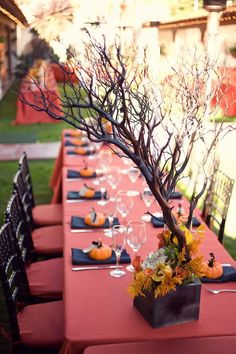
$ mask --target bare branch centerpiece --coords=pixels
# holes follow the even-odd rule
[[[167,299],[167,303],[161,305],[171,316],[166,318],[168,323],[198,319],[200,292],[200,284],[194,281],[201,276],[201,259],[197,253],[200,241],[204,232],[201,226],[193,235],[191,224],[194,209],[207,186],[207,181],[210,173],[207,169],[207,162],[214,158],[214,153],[218,140],[232,128],[228,124],[226,128],[222,123],[209,122],[209,114],[213,114],[213,107],[209,113],[209,103],[215,95],[220,96],[219,85],[215,85],[211,91],[206,94],[207,82],[212,75],[220,81],[213,64],[205,55],[199,58],[196,54],[191,62],[181,60],[172,70],[172,74],[159,84],[153,83],[150,79],[144,55],[143,65],[137,64],[135,50],[132,57],[121,50],[120,42],[116,39],[109,47],[105,40],[97,41],[87,33],[88,39],[83,49],[83,55],[77,56],[72,54],[68,72],[61,64],[65,79],[63,87],[64,95],[60,98],[61,108],[55,106],[42,91],[42,104],[28,103],[22,94],[22,101],[40,111],[45,111],[54,119],[62,120],[86,133],[91,142],[107,144],[119,156],[131,159],[136,166],[140,170],[162,211],[164,223],[169,229],[158,236],[160,243],[156,250],[142,262],[136,259],[134,279],[128,290],[135,298],[134,303],[139,310],[144,306],[142,300],[146,294],[146,304],[153,304],[156,299]],[[178,182],[185,174],[196,144],[197,144],[201,170],[204,177],[201,188],[193,196],[189,206],[189,211],[184,223],[177,220],[175,211],[169,201]],[[155,317],[150,323],[154,326],[166,325],[166,323],[156,321]],[[77,82],[69,80],[72,70],[77,78]],[[182,292],[185,286],[187,295],[182,298]]]

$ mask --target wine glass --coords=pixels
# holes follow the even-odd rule
[[[133,166],[129,168],[128,171],[128,176],[130,180],[133,184],[136,182],[139,177],[141,172],[140,171],[139,169]]]
[[[110,272],[110,275],[114,277],[120,277],[125,275],[127,273],[124,271],[119,269],[119,266],[121,254],[125,246],[126,242],[127,232],[127,228],[123,225],[116,225],[112,227],[112,249],[114,250],[116,257],[116,269]]]
[[[121,180],[121,176],[120,171],[119,169],[115,167],[111,167],[109,173],[109,175],[107,177],[107,182],[111,187],[114,192],[117,188]],[[115,200],[115,197],[113,196],[109,199],[111,199]]]
[[[150,189],[146,187],[145,187],[141,195],[141,197],[145,204],[148,209],[152,204],[155,199]],[[151,215],[145,214],[144,214],[141,219],[144,221],[148,222],[151,221]]]
[[[105,236],[110,237],[112,237],[112,228],[114,220],[114,219],[116,216],[116,209],[115,200],[113,200],[109,199],[108,204],[106,210],[107,210],[106,215],[109,221],[109,225],[110,229],[105,233]]]
[[[138,251],[141,247],[146,241],[146,234],[145,223],[142,221],[134,221],[132,220],[128,222],[127,233],[127,242],[134,252],[134,259],[136,256]],[[132,264],[128,266],[127,265],[127,270],[132,272],[135,270]]]
[[[98,164],[102,172],[105,173],[107,172],[109,168],[112,161],[112,154],[111,150],[100,150],[98,156]]]
[[[151,206],[155,198],[154,197],[150,189],[149,188],[145,188],[142,193],[142,199],[147,207],[148,209]]]
[[[119,190],[116,197],[116,206],[117,210],[121,215],[123,218],[123,224],[126,225],[126,218],[133,206],[133,200],[130,195],[130,191],[123,190]]]

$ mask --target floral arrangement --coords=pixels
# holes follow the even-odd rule
[[[158,241],[158,245],[156,250],[148,254],[148,255],[143,261],[139,255],[134,259],[133,263],[134,269],[135,267],[134,277],[128,289],[129,294],[134,298],[139,295],[145,296],[145,291],[153,290],[155,297],[166,295],[170,290],[175,290],[177,285],[184,285],[193,282],[194,279],[204,277],[203,262],[203,257],[199,253],[199,248],[203,238],[205,229],[204,225],[200,225],[193,233],[183,225],[179,226],[185,235],[186,245],[186,250],[184,247],[181,251],[178,246],[178,240],[169,230],[165,230],[157,235]],[[186,260],[186,254],[189,254],[189,260]]]

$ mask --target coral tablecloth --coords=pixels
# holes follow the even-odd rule
[[[83,216],[94,206],[98,210],[106,211],[108,207],[97,206],[96,202],[88,201],[73,203],[66,202],[67,191],[78,190],[82,187],[83,181],[70,181],[66,178],[68,168],[64,166],[62,175],[63,187],[64,227],[64,295],[65,317],[65,340],[60,352],[62,354],[82,354],[84,349],[96,345],[127,343],[136,342],[127,349],[125,353],[139,352],[137,342],[143,342],[142,347],[144,347],[146,341],[152,341],[159,354],[160,341],[167,340],[172,350],[171,342],[177,339],[196,338],[191,349],[192,354],[198,353],[196,343],[204,345],[204,338],[219,337],[223,340],[219,342],[219,349],[226,353],[225,348],[226,339],[231,338],[232,346],[228,346],[227,354],[235,354],[236,334],[236,296],[232,293],[223,293],[217,296],[210,293],[206,290],[205,285],[202,286],[200,316],[199,321],[154,329],[148,324],[132,305],[132,300],[127,293],[127,288],[132,276],[129,272],[123,277],[118,279],[111,277],[108,270],[72,272],[71,247],[84,248],[93,240],[100,238],[110,244],[110,239],[105,237],[102,232],[92,233],[70,233],[70,220],[72,215]],[[211,231],[207,229],[202,251],[207,260],[209,252],[214,252],[217,259],[224,263],[235,263]],[[139,253],[143,257],[156,247],[156,234],[160,231],[147,222],[147,241],[142,247]],[[134,199],[134,206],[128,217],[130,219],[139,219],[147,209],[137,195]],[[141,178],[133,186],[126,175],[124,175],[118,189],[132,189],[141,190],[143,187]],[[225,284],[206,284],[210,288],[231,288],[236,289],[236,283],[229,283]],[[182,341],[181,353],[186,353],[190,346],[187,340],[185,349]],[[155,201],[149,211],[157,211],[158,208]],[[118,160],[114,160],[114,164],[123,164]],[[127,245],[127,250],[132,257],[132,252]],[[200,219],[199,210],[194,214]],[[184,201],[184,207],[187,208],[187,201]],[[172,205],[179,204],[176,199]],[[92,180],[87,184],[92,185]],[[109,192],[109,186],[105,185]],[[91,353],[96,353],[96,349]]]
[[[46,88],[44,83],[38,87],[33,83],[30,82],[29,78],[23,78],[22,83],[17,101],[17,109],[16,118],[13,124],[16,125],[25,125],[37,123],[58,123],[59,121],[52,118],[44,111],[36,110],[30,106],[30,104],[34,105],[40,108],[42,108],[44,104],[42,103],[44,99],[43,96],[45,96],[50,104],[47,104],[50,110],[58,115],[59,113],[60,106],[59,91],[53,74],[51,70],[47,68],[46,83]],[[23,101],[22,103],[21,97]]]

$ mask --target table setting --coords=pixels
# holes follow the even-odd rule
[[[223,275],[217,279],[202,278],[199,320],[184,324],[172,325],[174,330],[167,330],[168,326],[153,330],[132,305],[132,300],[127,293],[129,285],[132,281],[134,272],[128,269],[136,265],[135,260],[139,255],[144,259],[154,249],[157,242],[157,235],[162,232],[165,228],[162,212],[156,203],[141,176],[133,183],[127,173],[129,167],[119,158],[113,154],[109,164],[103,162],[96,152],[91,160],[88,156],[78,156],[75,163],[63,168],[63,189],[65,244],[64,251],[65,257],[65,290],[66,300],[65,307],[66,319],[74,318],[70,309],[70,303],[80,302],[84,304],[82,309],[74,304],[74,314],[76,319],[85,318],[92,305],[97,321],[102,321],[104,314],[91,304],[90,297],[103,302],[109,309],[110,316],[116,318],[119,323],[119,328],[111,320],[103,328],[103,336],[89,321],[89,329],[95,333],[95,337],[92,341],[83,330],[82,339],[96,345],[98,340],[113,342],[111,333],[117,333],[117,338],[113,340],[129,341],[131,337],[138,338],[142,341],[149,340],[156,340],[156,330],[160,334],[160,338],[182,338],[182,325],[191,337],[200,337],[204,335],[205,329],[203,313],[213,317],[215,305],[221,307],[220,303],[225,302],[224,296],[234,296],[233,292],[236,288],[232,284],[236,280],[234,262],[215,239],[213,233],[208,229],[202,244],[200,248],[205,260],[209,258],[209,254],[213,249],[217,259],[223,264]],[[93,260],[83,250],[89,248],[92,243],[101,242],[111,248],[112,255],[104,260]],[[69,353],[74,353],[74,349],[69,349],[71,342],[78,353],[84,347],[75,330],[75,323],[73,319],[66,328],[65,334],[66,338],[65,345]],[[181,210],[183,221],[185,213],[188,209],[188,203],[180,191],[175,191],[170,202],[176,214]],[[105,204],[99,204],[100,199],[77,199],[78,195],[85,183],[98,196],[105,190],[108,196]],[[129,224],[133,222],[143,222],[145,226],[145,236],[143,240],[131,240],[132,233],[129,229]],[[214,335],[223,336],[234,331],[224,322],[224,328],[219,323],[218,315],[215,324],[207,328],[208,335]],[[114,225],[120,226],[124,225],[126,232],[125,243],[116,245],[113,240],[113,229]],[[85,218],[93,209],[94,207],[95,213],[102,214],[104,224],[96,226],[85,224]],[[194,213],[192,228],[194,233],[202,222],[200,212],[196,209]],[[118,309],[110,299],[117,301],[121,298],[122,308]],[[68,196],[71,192],[77,202],[68,203]],[[125,201],[127,205],[122,205],[122,194],[125,194]],[[94,294],[94,279],[96,279],[96,291]],[[79,282],[80,286],[77,291],[76,282]],[[211,296],[217,300],[212,304]],[[227,310],[226,318],[232,314]],[[115,249],[118,255],[118,266],[116,257]],[[227,292],[218,292],[226,288]],[[145,197],[152,200],[146,202]],[[127,328],[131,328],[131,332],[127,332]],[[87,300],[89,305],[85,305]]]

